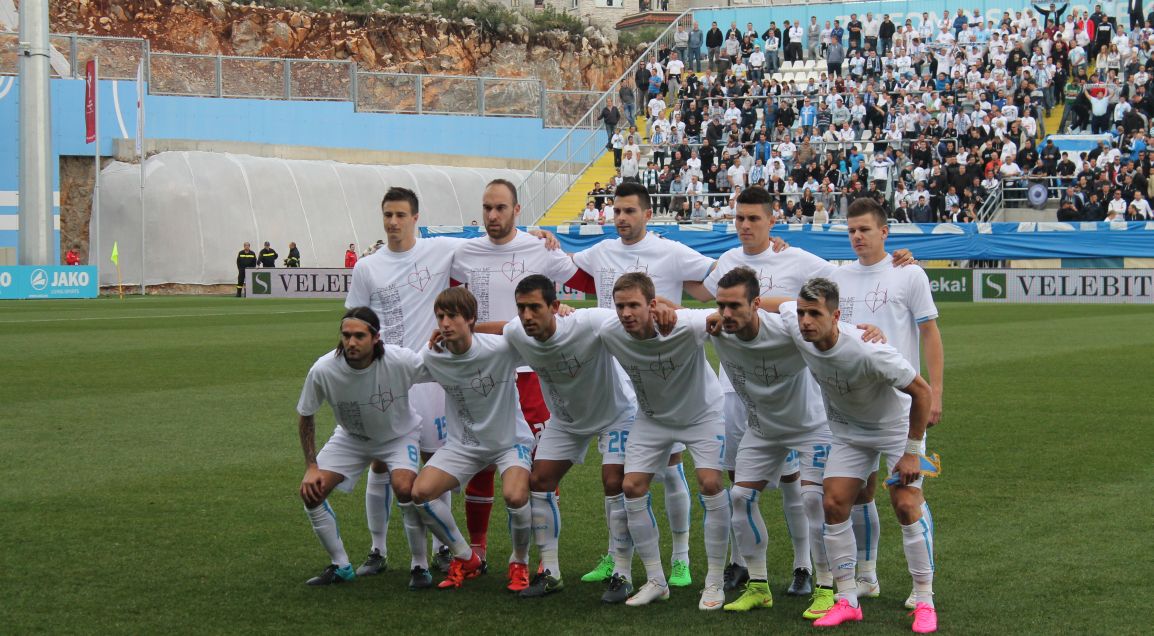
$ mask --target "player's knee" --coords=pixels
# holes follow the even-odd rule
[[[412,484],[410,491],[410,500],[417,505],[426,503],[433,498],[426,484],[423,484],[419,478]]]
[[[704,475],[698,477],[699,489],[702,495],[709,496],[715,495],[721,492],[724,488],[720,472],[716,474]]]
[[[399,502],[406,503],[410,501],[412,497],[412,490],[414,485],[415,477],[407,471],[395,471],[392,475],[392,487]]]
[[[630,499],[635,499],[643,496],[648,493],[648,484],[645,480],[636,477],[626,476],[622,482],[622,489],[626,497]]]
[[[901,491],[911,491],[892,494],[891,498],[894,510],[899,522],[903,525],[908,525],[917,521],[922,516],[922,505],[923,501],[917,489],[909,488],[901,489]]]
[[[824,496],[822,502],[823,511],[827,523],[841,523],[849,518],[849,512],[852,502],[850,498],[838,496],[827,491]]]
[[[607,475],[603,474],[603,487],[605,496],[614,496],[623,492],[623,476],[612,474]]]
[[[504,499],[507,507],[513,509],[521,508],[527,504],[529,500],[529,492],[510,492],[504,494]]]
[[[541,474],[534,472],[530,477],[530,489],[534,492],[551,492],[557,489],[559,484],[559,480],[549,475]]]

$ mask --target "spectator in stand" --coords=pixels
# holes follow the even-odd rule
[[[609,99],[606,104],[598,115],[597,120],[603,123],[607,134],[607,138],[606,149],[612,148],[612,139],[617,129],[617,126],[621,119],[621,111],[613,100]]]
[[[344,268],[353,268],[356,264],[358,260],[357,252],[355,248],[355,244],[350,243],[344,257]]]
[[[80,265],[80,257],[76,246],[71,246],[65,254],[65,264],[68,266],[76,266]]]
[[[581,220],[583,224],[590,224],[597,223],[600,215],[600,210],[597,209],[592,201],[588,201],[581,215]]]
[[[687,51],[688,55],[685,59],[687,65],[691,66],[695,72],[701,73],[701,49],[704,43],[704,36],[698,23],[694,22],[687,41]]]
[[[716,22],[713,22],[710,29],[705,36],[705,45],[708,51],[708,64],[710,72],[717,72],[720,68],[718,62],[721,48],[725,39],[723,33],[719,28]]]

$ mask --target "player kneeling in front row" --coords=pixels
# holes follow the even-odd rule
[[[734,486],[730,490],[733,509],[731,522],[737,546],[749,569],[749,580],[739,598],[723,607],[727,611],[743,611],[772,606],[772,596],[768,586],[766,560],[767,530],[758,506],[760,494],[768,484],[777,484],[793,449],[797,449],[801,465],[801,491],[809,527],[814,535],[811,540],[817,587],[813,593],[813,603],[804,614],[807,618],[818,618],[833,605],[832,577],[820,535],[823,523],[822,496],[822,474],[830,448],[830,435],[819,390],[780,317],[760,310],[760,284],[758,274],[748,267],[737,267],[718,279],[716,298],[721,329],[713,342],[720,361],[745,409],[747,427],[736,454]]]
[[[448,438],[420,472],[412,488],[412,497],[427,525],[440,541],[451,548],[454,558],[441,588],[457,588],[466,579],[480,575],[481,560],[458,530],[449,509],[439,498],[447,491],[467,483],[476,474],[493,464],[501,475],[503,494],[508,512],[513,551],[509,566],[509,591],[521,591],[528,586],[527,557],[532,534],[532,515],[529,503],[529,481],[533,436],[518,407],[516,369],[521,363],[520,357],[501,336],[473,333],[477,314],[477,302],[472,293],[463,286],[442,290],[435,300],[434,309],[442,341],[439,350],[427,350],[423,353],[424,371],[444,388],[447,401]]]
[[[889,494],[902,530],[907,564],[914,583],[915,603],[913,632],[926,634],[937,630],[937,618],[933,602],[933,537],[929,523],[923,516],[923,496],[919,457],[921,444],[931,414],[932,392],[929,385],[900,353],[890,345],[864,343],[859,330],[840,321],[838,285],[826,279],[814,278],[802,286],[798,301],[780,305],[781,316],[822,391],[833,441],[824,476],[825,547],[838,589],[836,604],[813,624],[821,628],[862,619],[855,578],[856,544],[850,519],[850,508],[883,454],[890,472],[898,477]]]
[[[626,603],[634,607],[669,598],[669,587],[662,567],[659,545],[659,533],[652,510],[649,489],[654,473],[666,465],[672,443],[684,443],[693,456],[704,514],[704,535],[708,567],[699,609],[718,610],[724,605],[723,576],[729,533],[731,508],[728,494],[723,487],[721,465],[724,454],[725,431],[721,411],[722,395],[716,376],[706,360],[704,349],[706,319],[713,310],[678,310],[676,324],[668,335],[658,332],[652,316],[657,305],[653,281],[644,273],[632,272],[618,278],[612,290],[617,316],[603,323],[597,333],[624,369],[634,388],[639,409],[626,449],[623,489],[628,525],[636,550],[646,570],[648,581]]]
[[[614,565],[603,602],[624,603],[633,590],[630,580],[632,550],[622,490],[624,446],[636,413],[632,389],[622,370],[597,335],[598,327],[615,316],[611,309],[580,309],[563,318],[556,315],[560,307],[554,282],[542,275],[529,275],[519,282],[514,293],[519,317],[507,323],[487,323],[478,330],[502,329],[505,338],[538,376],[551,416],[536,447],[531,476],[531,502],[535,540],[540,550],[542,567],[521,597],[538,597],[564,589],[557,556],[561,519],[554,492],[573,464],[582,462],[591,441],[604,434],[620,441],[621,452],[603,454],[602,476],[614,543]]]
[[[328,585],[356,578],[339,534],[335,514],[326,499],[335,487],[349,492],[374,458],[390,467],[392,487],[402,510],[412,558],[410,590],[431,586],[423,526],[409,499],[418,468],[419,418],[410,410],[408,391],[421,373],[420,356],[404,348],[381,343],[379,318],[368,306],[349,309],[341,321],[339,345],[335,351],[319,358],[310,369],[298,404],[300,441],[306,462],[306,472],[299,491],[315,533],[330,556],[331,564],[319,575],[309,580],[308,585]],[[337,427],[318,455],[315,449],[315,415],[326,400],[332,407]]]

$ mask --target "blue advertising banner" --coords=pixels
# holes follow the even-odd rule
[[[96,266],[9,266],[0,268],[0,300],[19,299],[44,299],[95,298],[98,294]]]
[[[887,246],[890,251],[906,247],[920,260],[985,260],[1131,257],[1154,258],[1154,222],[1078,223],[1049,222],[1041,223],[1004,223],[949,224],[913,224],[891,225]],[[771,232],[789,243],[828,260],[854,260],[856,256],[850,245],[846,225],[842,222],[825,225],[776,225]],[[716,258],[729,249],[740,245],[732,223],[722,224],[650,225],[648,230],[690,246],[702,254]],[[555,232],[564,250],[571,253],[586,249],[603,240],[618,238],[613,226],[568,225],[541,228]],[[483,227],[420,227],[422,235],[483,236]]]

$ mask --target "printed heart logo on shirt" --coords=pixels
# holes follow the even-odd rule
[[[370,396],[368,406],[376,409],[381,412],[386,412],[395,400],[391,391],[384,389],[378,385],[378,391]]]
[[[477,372],[477,377],[471,379],[470,384],[470,388],[481,395],[487,397],[492,392],[495,387],[495,382],[491,375],[482,376],[480,369]]]
[[[847,381],[840,378],[836,371],[832,376],[827,376],[821,379],[821,383],[826,386],[844,396],[852,391],[852,389]]]
[[[769,385],[784,377],[779,373],[775,364],[769,364],[763,359],[761,364],[753,369],[754,375],[763,381],[765,385]]]
[[[650,364],[650,371],[659,376],[666,381],[676,368],[676,366],[674,362],[670,360],[664,360],[660,353],[658,356],[658,360]]]
[[[888,290],[882,290],[879,285],[872,291],[865,294],[864,303],[872,312],[876,312],[888,302]]]
[[[519,278],[525,274],[525,265],[524,261],[516,261],[516,255],[514,254],[509,262],[506,262],[501,265],[501,272],[509,281],[513,281]]]
[[[580,372],[582,365],[580,361],[575,357],[569,356],[562,354],[562,358],[557,364],[557,369],[559,372],[567,374],[571,378],[575,377]]]
[[[414,271],[409,273],[407,279],[408,284],[419,291],[423,291],[430,281],[431,280],[431,276],[427,267],[420,267],[414,266]]]

